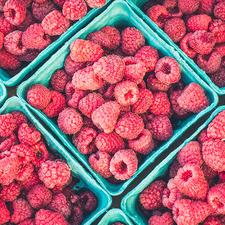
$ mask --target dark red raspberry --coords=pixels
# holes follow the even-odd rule
[[[217,19],[213,20],[210,24],[209,29],[210,33],[211,31],[214,35],[215,41],[218,43],[224,43],[225,41],[225,22],[219,19]]]
[[[73,61],[70,56],[71,55],[68,55],[65,60],[64,64],[64,68],[67,74],[71,76],[73,76],[74,73],[79,70],[83,68],[85,64],[86,63],[81,63]]]
[[[0,49],[2,49],[4,42],[4,35],[0,30]]]
[[[16,129],[17,125],[16,127],[16,122],[13,116],[14,115],[7,113],[9,114],[4,114],[0,115],[0,136],[3,137],[8,137],[14,133],[12,132]]]
[[[150,90],[157,91],[163,91],[165,92],[169,90],[170,86],[171,85],[165,84],[161,82],[153,75],[149,75],[147,81],[147,85]]]
[[[223,225],[219,218],[212,216],[210,217],[209,217],[204,221],[203,225]]]
[[[23,182],[30,178],[34,170],[34,167],[32,163],[23,163],[19,165],[21,166],[20,167],[16,177],[16,181],[17,179],[18,181]]]
[[[192,35],[194,33],[187,33],[184,37],[180,42],[180,47],[188,57],[193,58],[195,57],[197,53],[196,52],[196,51],[191,48],[189,44],[189,39]]]
[[[16,56],[11,54],[12,53],[7,52],[4,48],[0,50],[0,67],[7,70],[14,70],[18,69],[21,65],[20,61],[18,60]]]
[[[30,11],[27,11],[25,21],[24,19],[23,23],[16,27],[19,29],[17,30],[24,31],[32,24],[35,23],[35,19]]]
[[[79,199],[79,200],[81,204],[81,208],[87,213],[89,213],[96,209],[97,205],[97,199],[95,195],[90,191],[87,190],[80,194]]]
[[[198,0],[191,0],[187,1],[183,0],[178,0],[178,5],[179,9],[183,12],[181,13],[187,14],[191,14],[198,10],[200,3],[200,1]]]
[[[25,189],[25,191],[28,191],[32,189],[35,185],[40,184],[41,184],[41,182],[39,178],[37,173],[34,171],[33,172],[29,178],[29,179],[26,180],[22,182],[23,189]]]
[[[3,15],[0,15],[0,32],[1,32],[5,35],[6,35],[14,30],[16,28],[10,23],[9,23]]]
[[[106,0],[85,0],[89,7],[92,8],[100,8],[104,6],[106,4]]]
[[[224,87],[225,85],[225,68],[222,67],[220,70],[215,73],[211,75],[211,78],[214,83],[220,87]]]
[[[65,87],[68,81],[69,81],[69,77],[68,76],[64,70],[59,70],[57,71],[52,75],[51,80],[51,85],[53,89],[57,91],[62,92],[65,90]]]
[[[199,11],[202,13],[207,13],[205,14],[211,15],[214,5],[214,2],[216,1],[212,0],[201,0],[200,3]]]
[[[208,31],[209,25],[212,20],[213,19],[209,16],[205,14],[197,14],[199,15],[194,15],[189,18],[188,17],[187,24],[187,28],[188,28],[190,32],[194,32],[198,30],[203,30]]]
[[[225,20],[225,6],[223,1],[221,2],[220,2],[217,4],[216,5],[214,8],[214,16],[218,18],[223,20],[224,22]]]
[[[36,144],[32,146],[34,154],[34,158],[33,163],[36,167],[38,167],[42,164],[41,163],[47,160],[49,156],[49,153],[45,145],[42,141],[41,141]]]
[[[12,182],[12,183],[6,186],[3,186],[1,191],[0,192],[0,197],[3,201],[7,202],[11,202],[15,200],[20,194],[21,190],[21,186],[20,184],[16,182]]]
[[[161,224],[168,225],[173,225],[174,223],[173,218],[171,213],[167,212],[163,213],[161,216],[155,215],[151,216],[148,221],[148,224],[151,225],[163,225]]]
[[[0,144],[0,152],[9,151],[11,147],[17,143],[17,138],[15,134],[14,133],[8,137],[7,138],[2,140]]]
[[[5,224],[10,221],[10,212],[7,207],[4,201],[0,200],[0,224]]]
[[[19,59],[21,60],[19,61],[26,62],[30,62],[34,60],[39,54],[39,50],[31,49],[26,49],[28,50],[24,53],[26,54],[20,55]]]
[[[223,58],[225,55],[225,43],[222,43],[215,46],[215,51],[218,52]],[[221,63],[224,64],[224,62]]]
[[[80,207],[76,206],[72,209],[72,211],[71,220],[72,224],[76,225],[80,225],[82,222],[84,218],[83,211]]]
[[[5,3],[7,0],[0,0],[0,11],[3,12],[3,8]]]

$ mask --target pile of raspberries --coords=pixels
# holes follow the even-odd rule
[[[91,8],[98,8],[103,6],[106,2],[106,0],[0,0],[0,68],[6,69],[12,72],[21,68],[22,64],[26,65],[26,63],[33,61],[41,51],[44,49],[59,36],[65,32],[74,22],[84,17]]]
[[[179,43],[180,47],[186,54],[186,55],[195,60],[199,67],[205,71],[210,77],[213,82],[220,87],[225,87],[225,0],[158,0],[156,1],[149,1],[145,7],[146,13],[160,28],[162,28],[175,43]]]
[[[183,148],[179,152],[176,159],[171,166],[167,175],[167,179],[163,179],[155,181],[142,192],[139,197],[139,201],[142,209],[149,215],[150,211],[149,225],[172,225],[176,223],[178,225],[196,225],[200,224],[207,225],[221,225],[225,224],[225,141],[225,111],[221,111],[214,119],[199,135],[196,141],[191,141]]]
[[[88,35],[87,40],[77,39],[70,45],[70,53],[66,58],[62,69],[55,71],[50,80],[50,89],[38,83],[30,87],[27,93],[27,100],[29,104],[45,113],[50,118],[55,118],[62,132],[72,137],[72,142],[81,153],[88,156],[91,167],[102,176],[112,182],[127,180],[136,172],[139,162],[157,146],[160,142],[168,140],[173,134],[172,120],[183,119],[191,114],[199,112],[208,106],[209,102],[202,88],[196,83],[184,84],[181,80],[181,71],[178,62],[169,56],[161,57],[155,48],[145,44],[145,39],[141,32],[134,27],[127,27],[120,32],[116,27],[107,26]]]
[[[94,194],[88,190],[82,190],[78,192],[72,189],[76,182],[72,178],[70,169],[66,162],[57,158],[51,153],[47,149],[41,134],[33,125],[28,122],[26,117],[20,112],[14,111],[15,112],[0,115],[0,225],[7,224],[30,225],[78,225],[82,223],[83,218],[97,207],[97,200]]]

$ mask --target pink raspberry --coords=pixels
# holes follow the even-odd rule
[[[115,128],[115,132],[123,138],[130,140],[137,138],[140,134],[144,128],[144,123],[142,118],[138,115],[131,112],[128,112],[122,116],[117,123]]]
[[[220,2],[217,4],[216,5],[214,8],[214,16],[224,21],[225,21],[225,6],[223,1],[221,2]]]
[[[57,91],[62,92],[65,90],[65,87],[68,81],[69,81],[69,77],[68,76],[64,70],[59,70],[57,71],[52,75],[51,80],[51,85],[53,89]]]
[[[36,167],[40,167],[41,163],[45,161],[49,158],[49,153],[45,145],[42,141],[39,141],[38,143],[32,146],[34,154],[34,158],[33,163]]]
[[[71,76],[73,76],[73,74],[84,67],[85,63],[76,62],[71,59],[70,55],[69,54],[65,60],[64,64],[64,68],[67,74]]]
[[[198,10],[200,3],[200,1],[198,0],[191,0],[187,1],[183,0],[178,0],[178,8],[183,12],[181,13],[188,14],[192,14],[196,11]]]
[[[32,174],[34,170],[34,167],[32,163],[30,162],[26,163],[22,163],[20,166],[19,170],[17,174],[16,179],[17,180],[21,182],[23,182],[30,178],[30,177]]]
[[[205,14],[197,14],[199,15],[194,15],[189,18],[188,17],[187,24],[187,28],[188,28],[190,32],[194,32],[198,30],[203,30],[208,31],[209,25],[212,20],[213,19],[209,16]]]
[[[167,212],[163,213],[161,216],[155,215],[150,217],[148,221],[148,224],[151,225],[163,225],[161,224],[168,225],[173,225],[174,223],[171,213]]]
[[[132,177],[136,171],[138,167],[138,161],[136,153],[133,150],[129,149],[122,149],[124,150],[120,150],[115,153],[110,162],[110,171],[117,180],[126,180]]]
[[[147,79],[147,85],[150,90],[156,91],[160,91],[164,92],[168,91],[171,85],[160,82],[154,75],[149,75]]]
[[[142,207],[147,210],[152,210],[157,209],[161,207],[162,207],[162,197],[163,191],[166,186],[165,182],[162,180],[157,180],[152,183],[141,193],[139,197],[139,201]]]
[[[61,188],[69,182],[71,176],[71,172],[69,167],[65,162],[59,161],[53,161],[49,160],[42,163],[38,173],[40,179],[44,184],[47,188],[51,189],[55,187]]]
[[[34,219],[28,219],[26,220],[25,220],[22,222],[17,225],[35,225]]]
[[[207,129],[205,129],[201,131],[198,137],[198,141],[202,144],[206,141],[210,139],[208,136],[207,131]],[[210,127],[210,124],[209,125]]]
[[[139,49],[145,45],[145,39],[141,32],[137,29],[134,27],[128,27],[123,30],[121,35],[122,49],[123,52],[128,55],[134,55]]]
[[[26,117],[22,112],[18,111],[14,111],[10,114],[12,114],[16,122],[17,126],[19,126],[23,123],[27,123],[27,118]]]
[[[209,15],[211,14],[214,6],[214,2],[216,1],[213,0],[201,0],[200,3],[199,11],[202,13],[205,13]]]
[[[8,137],[7,138],[2,140],[0,144],[0,152],[9,151],[11,147],[17,143],[17,138],[15,134],[14,133]]]
[[[127,106],[135,104],[138,100],[139,96],[139,91],[136,83],[135,83],[131,81],[123,81],[119,83],[118,83],[115,88],[114,91],[114,95],[118,103],[124,106]]]
[[[213,74],[211,76],[212,81],[218,86],[220,87],[224,87],[225,85],[225,78],[224,80],[225,76],[225,68],[222,67],[220,70]]]
[[[90,8],[99,8],[103,7],[106,3],[106,0],[86,0],[86,2]]]
[[[223,225],[219,218],[211,216],[212,217],[208,217],[204,222],[203,225]]]
[[[176,176],[175,175],[174,181],[179,191],[185,195],[187,195],[189,197],[197,199],[205,199],[208,189],[208,184],[204,176],[203,172],[200,167],[196,165],[192,165],[186,164],[186,165],[179,169]]]
[[[0,50],[0,67],[7,70],[14,70],[18,69],[21,65],[21,63],[17,58],[16,56],[8,52],[7,52],[4,48]]]
[[[120,57],[116,55],[109,55],[101,58],[96,62],[94,63],[93,67],[94,73],[107,82],[111,84],[114,84],[120,82],[123,78],[124,73],[125,65],[121,57]]]
[[[84,219],[84,215],[83,211],[80,207],[76,206],[75,205],[72,211],[71,220],[73,224],[77,225],[81,224]]]
[[[191,48],[189,44],[189,39],[192,35],[194,33],[187,33],[180,42],[180,47],[188,57],[193,58],[195,57],[197,53],[196,52],[196,51]]]
[[[0,136],[3,137],[8,137],[14,133],[12,132],[16,129],[17,125],[16,127],[16,122],[13,116],[14,115],[7,113],[9,114],[4,114],[0,115]]]
[[[88,12],[87,6],[84,0],[66,0],[64,4],[63,5],[62,12],[65,17],[69,20],[75,21],[80,19],[84,17],[87,13],[87,10]]]
[[[81,131],[77,134],[79,135],[74,135],[72,140],[74,144],[77,148],[82,154],[90,154],[95,151],[96,151],[95,144],[94,146],[94,141],[97,135],[97,133],[93,128],[85,127],[81,129]]]
[[[21,186],[20,184],[16,182],[12,182],[12,183],[6,186],[3,186],[0,192],[0,197],[3,201],[7,202],[11,202],[13,201],[20,195],[21,191]]]
[[[0,200],[0,224],[5,224],[10,221],[10,212],[7,207],[4,201]]]
[[[74,134],[78,132],[81,128],[83,125],[83,120],[79,112],[72,108],[67,108],[60,112],[57,121],[59,128],[64,132],[62,133],[69,134]]]
[[[218,43],[224,43],[225,41],[225,22],[219,19],[215,19],[210,23],[209,30],[210,32],[214,34],[215,41]]]
[[[71,44],[70,49],[70,56],[73,61],[78,62],[94,62],[98,60],[103,56],[103,52],[104,52],[101,46],[92,42],[87,40],[77,39]]]
[[[1,32],[5,35],[6,35],[14,30],[15,30],[14,24],[13,26],[12,24],[8,22],[4,16],[5,15],[0,15],[0,32]]]
[[[178,171],[181,167],[181,166],[177,160],[175,159],[170,167],[169,172],[169,176],[170,178],[174,178],[176,175]]]
[[[93,111],[92,116],[92,120],[95,125],[101,130],[102,130],[106,133],[111,133],[114,129],[116,125],[120,112],[120,106],[117,102],[113,101],[110,101],[105,103],[95,110]]]
[[[177,101],[180,107],[190,112],[197,113],[201,111],[206,108],[209,104],[209,103],[208,99],[201,86],[196,83],[189,83],[191,84],[187,85],[183,91],[183,93],[178,97]]]
[[[98,152],[91,155],[90,154],[89,161],[89,162],[92,168],[98,173],[105,178],[108,178],[112,176],[111,172],[110,171],[110,162],[112,157],[106,152],[104,152],[98,151]]]

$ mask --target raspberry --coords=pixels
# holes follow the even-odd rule
[[[148,224],[151,225],[163,225],[161,224],[168,225],[173,225],[174,223],[171,213],[167,212],[161,215],[162,216],[155,215],[150,217],[148,221]]]
[[[198,141],[202,144],[206,141],[209,140],[208,134],[207,133],[207,129],[205,129],[201,131],[198,137]],[[210,124],[209,125],[210,127]]]
[[[84,218],[82,217],[84,217],[82,209],[76,206],[75,206],[72,211],[72,216],[71,214],[72,219],[71,217],[72,224],[76,225],[80,225],[82,222]]]
[[[221,2],[217,4],[216,5],[214,8],[214,16],[224,21],[225,21],[225,7],[224,2]]]
[[[225,41],[225,22],[221,21],[223,20],[216,19],[211,22],[209,27],[209,31],[214,34],[215,41],[218,43],[224,43]]]
[[[112,101],[108,101],[110,102],[107,102],[102,105],[94,111],[93,110],[92,116],[92,120],[95,125],[101,130],[103,130],[106,134],[111,133],[114,129],[117,122],[118,117],[120,113],[120,105],[116,102]]]
[[[59,92],[52,90],[51,93],[51,100],[49,104],[47,106],[43,111],[43,113],[44,113],[50,118],[52,118],[58,116],[60,112],[64,109],[66,105],[66,101],[64,95]]]
[[[26,123],[24,123],[20,125],[18,132],[18,138],[20,142],[26,144],[31,145],[31,146],[35,144],[41,140],[41,134],[35,127],[31,126],[30,126]]]
[[[223,225],[221,221],[220,222],[219,218],[211,216],[212,217],[208,217],[204,222],[203,225]]]
[[[98,152],[91,155],[90,154],[89,161],[89,162],[92,168],[98,173],[105,178],[108,178],[112,176],[111,172],[110,171],[110,165],[111,157],[107,152],[103,152],[99,151]]]
[[[89,62],[94,62],[98,60],[103,56],[103,52],[104,52],[100,45],[96,44],[93,42],[87,40],[77,39],[71,44],[70,49],[71,51],[70,56],[73,61],[78,62],[86,62],[91,61]]]
[[[41,50],[47,47],[51,42],[51,40],[49,36],[45,34],[44,30],[40,24],[35,23],[31,25],[26,29],[27,30],[23,32],[22,37],[22,44],[27,48]],[[34,39],[35,41],[35,42],[33,41]]]
[[[219,70],[221,64],[222,58],[220,54],[218,52],[214,51],[209,54],[211,55],[198,55],[197,58],[197,62],[198,66],[202,69],[207,73],[210,74],[214,73]]]
[[[89,66],[85,68],[78,71],[74,73],[72,80],[72,84],[74,87],[75,88],[82,90],[96,90],[102,87],[104,83],[102,79],[98,77],[98,75],[94,73],[93,67],[91,66]]]
[[[39,180],[38,174],[34,171],[29,178],[29,179],[22,182],[22,187],[26,190],[24,191],[28,191],[30,190],[36,185],[41,183],[40,178]]]
[[[160,208],[162,205],[162,197],[163,191],[166,185],[164,181],[162,180],[157,180],[152,183],[141,193],[139,197],[139,201],[142,207],[147,210],[152,210]]]
[[[79,135],[73,136],[73,140],[72,138],[74,144],[77,148],[82,154],[90,154],[96,150],[96,149],[94,145],[94,139],[96,138],[97,134],[97,133],[93,128],[85,127],[81,129],[81,131],[77,134]]]
[[[68,165],[64,162],[58,161],[53,161],[49,160],[42,163],[38,173],[40,180],[44,183],[47,188],[51,189],[55,187],[59,187],[60,188],[67,184],[69,182],[71,175],[70,169]]]
[[[150,90],[157,91],[165,91],[165,92],[169,90],[170,86],[171,85],[165,84],[161,82],[153,75],[149,75],[147,79],[147,85]]]
[[[0,136],[3,137],[8,137],[13,134],[13,132],[16,128],[16,123],[14,118],[13,115],[8,113],[9,114],[4,114],[0,115]]]
[[[25,19],[26,15],[26,7],[23,3],[21,4],[19,0],[7,0],[3,8],[5,18],[12,24],[16,26],[20,25]]]
[[[197,30],[199,31],[195,31],[189,38],[188,42],[191,48],[198,53],[203,55],[205,54],[209,54],[212,50],[215,44],[215,39],[213,34],[209,32],[202,30]]]
[[[187,14],[191,14],[195,12],[199,8],[200,2],[199,0],[191,0],[187,1],[183,0],[178,0],[178,5],[179,9],[183,12],[181,13]]]
[[[204,92],[204,91],[201,86],[196,83],[190,83],[190,84],[186,86],[182,93],[178,98],[177,101],[180,107],[190,112],[197,113],[201,111],[206,108],[209,104],[208,98],[207,97]]]
[[[195,165],[186,164],[186,165],[178,170],[177,174],[174,179],[174,181],[179,191],[189,197],[197,199],[205,199],[208,189],[208,184],[204,176],[203,172],[200,168],[199,166]]]
[[[13,182],[12,183],[6,186],[3,186],[1,191],[0,192],[0,197],[3,201],[10,202],[14,201],[20,194],[21,190],[21,187],[19,183]]]
[[[18,224],[20,225],[35,225],[35,223],[33,219],[29,219],[25,220],[22,222]]]
[[[4,42],[4,35],[0,30],[0,49],[2,49]]]
[[[202,146],[202,150],[203,158],[206,164],[214,170],[214,171],[221,172],[225,170],[225,153],[223,150],[225,146],[225,144],[222,140],[216,139],[214,140],[209,140],[204,142]]]
[[[36,213],[35,218],[35,224],[42,225],[46,225],[46,224],[50,225],[54,225],[58,224],[63,225],[68,225],[67,221],[65,219],[62,214],[49,210],[41,209]]]
[[[122,58],[116,55],[109,55],[99,59],[97,63],[96,61],[93,66],[94,73],[107,82],[111,84],[113,84],[117,83],[123,79],[124,72],[125,66],[124,62],[123,62]]]
[[[169,176],[170,178],[174,178],[176,176],[177,172],[181,167],[181,166],[177,160],[174,160],[171,166],[170,167],[169,172]]]
[[[225,184],[223,183],[215,185],[211,188],[210,189],[208,193],[207,200],[210,205],[213,209],[216,214],[225,214],[225,197],[224,193],[225,189]]]
[[[201,0],[200,3],[199,11],[202,13],[205,13],[209,15],[211,14],[214,6],[214,0]]]
[[[27,199],[29,203],[32,207],[36,209],[43,208],[48,205],[51,201],[52,199],[52,195],[51,191],[44,186],[44,185],[39,184],[35,186],[28,192],[27,197]]]
[[[18,224],[19,223],[31,217],[33,212],[33,211],[31,207],[27,201],[21,198],[18,198],[20,199],[16,199],[12,204],[13,208],[13,214],[11,216],[10,222]]]
[[[191,164],[201,166],[203,162],[201,154],[201,148],[200,144],[196,141],[190,141],[185,147],[181,149],[177,156],[177,159],[181,166],[183,166],[187,164]]]
[[[62,12],[65,17],[69,20],[75,21],[80,19],[84,17],[87,13],[87,6],[84,0],[66,0],[64,4],[63,5]]]
[[[50,204],[48,206],[49,209],[56,212],[60,213],[66,217],[67,219],[71,214],[71,206],[70,202],[66,199],[66,197],[63,193],[59,193],[59,194],[54,195],[52,200]]]
[[[135,83],[131,81],[123,81],[119,83],[118,83],[115,88],[114,91],[114,95],[119,104],[124,105],[122,106],[127,106],[135,104],[138,100],[139,96],[139,91],[137,86],[136,83]]]
[[[90,8],[99,8],[103,7],[106,3],[106,0],[86,0],[86,2]]]
[[[7,70],[14,70],[18,69],[21,65],[20,61],[18,60],[16,56],[11,54],[12,53],[7,52],[4,48],[0,50],[0,67]]]
[[[7,0],[0,0],[0,10],[2,13],[4,5]]]
[[[3,15],[0,15],[0,32],[1,32],[5,35],[6,35],[14,30],[16,28],[10,23],[9,23]]]
[[[192,49],[189,44],[189,39],[192,35],[194,33],[187,33],[180,42],[180,47],[188,57],[193,58],[195,57],[197,53],[196,54],[195,50]]]
[[[73,76],[74,73],[83,68],[85,64],[81,62],[82,63],[78,62],[74,62],[71,58],[69,54],[65,60],[64,64],[64,68],[67,74],[71,76]]]
[[[106,34],[107,34],[109,39],[110,39],[111,43],[111,45],[110,49],[117,49],[115,48],[119,47],[121,39],[120,33],[119,30],[112,26],[106,26],[102,28],[101,31]]]
[[[194,15],[189,18],[188,17],[187,24],[187,28],[188,28],[190,32],[194,32],[198,30],[203,30],[207,31],[209,27],[209,25],[212,20],[213,19],[209,16],[205,14],[197,14],[199,15]]]
[[[166,93],[162,92],[155,92],[153,95],[153,102],[150,107],[149,109],[151,113],[153,113],[155,115],[169,115],[171,111],[170,106],[170,102],[168,97]]]
[[[70,21],[63,16],[61,12],[57,10],[53,10],[42,20],[41,24],[43,28],[45,33],[51,36],[61,35],[62,34],[68,29],[70,25]]]
[[[122,49],[123,52],[128,55],[134,55],[143,45],[144,47],[145,41],[144,37],[142,34],[139,30],[134,27],[128,27],[123,30],[121,35]]]
[[[4,224],[8,222],[9,222],[10,218],[10,212],[7,207],[4,201],[0,200],[0,224]]]
[[[90,191],[84,191],[84,192],[80,194],[80,197],[81,207],[85,212],[89,213],[94,210],[96,209],[97,205],[97,199],[95,195]]]
[[[27,49],[26,53],[22,55],[20,55],[20,61],[25,62],[30,62],[34,60],[39,54],[39,51],[34,49]]]
[[[69,77],[68,76],[64,70],[59,70],[57,71],[52,75],[51,80],[51,85],[54,90],[61,92],[63,92],[68,81],[69,81]]]
[[[30,177],[32,174],[34,170],[34,167],[32,163],[25,163],[21,164],[18,172],[16,178],[16,180],[23,182],[30,178]]]
[[[144,123],[142,118],[138,115],[131,112],[128,112],[122,116],[117,123],[115,128],[115,132],[121,136],[123,138],[130,140],[137,138],[140,134],[144,128]]]
[[[110,171],[117,180],[126,180],[132,177],[136,171],[138,167],[138,161],[136,153],[133,150],[129,149],[124,149],[116,152],[112,158],[112,159],[110,162]]]
[[[154,22],[161,28],[163,28],[165,23],[165,22],[169,16],[169,13],[166,7],[162,5],[157,5],[159,4],[155,5],[149,8],[146,13],[147,13],[148,17]]]
[[[25,115],[19,111],[15,111],[11,113],[13,116],[17,125],[18,126],[19,126],[23,123],[27,123],[27,119]]]
[[[80,114],[75,109],[71,108],[67,108],[60,112],[57,121],[59,128],[64,132],[62,133],[69,134],[74,134],[78,132],[81,128],[83,124],[83,120]]]
[[[224,80],[225,76],[225,68],[221,68],[220,70],[213,74],[212,74],[211,78],[214,83],[220,87],[224,87],[225,85],[225,78]]]
[[[49,154],[47,149],[45,145],[42,141],[41,141],[36,144],[32,146],[34,153],[34,158],[35,156],[33,163],[36,167],[40,167],[41,163],[45,161],[49,158]]]
[[[16,136],[14,135],[16,134],[13,134],[11,135],[2,141],[0,145],[0,152],[2,152],[10,150],[11,147],[16,144],[17,140]]]
[[[224,43],[220,44],[219,44],[215,46],[215,51],[218,52],[223,58],[225,55],[225,43],[223,44]]]

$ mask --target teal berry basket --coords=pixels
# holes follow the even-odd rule
[[[88,169],[102,186],[112,195],[120,195],[132,181],[164,151],[194,123],[201,117],[211,110],[217,105],[218,97],[214,91],[212,91],[210,87],[196,75],[194,71],[190,68],[173,48],[167,44],[145,23],[140,19],[126,2],[122,0],[115,0],[105,11],[93,20],[90,24],[80,31],[72,38],[38,70],[32,77],[24,82],[18,87],[17,92],[18,96],[23,99],[25,104],[58,136],[65,145]],[[175,58],[180,64],[183,76],[183,81],[187,84],[191,82],[196,82],[203,87],[210,101],[210,106],[198,114],[194,115],[183,121],[177,121],[175,128],[174,134],[168,141],[163,143],[160,147],[151,152],[146,158],[132,178],[126,181],[116,184],[111,183],[93,171],[88,162],[87,157],[81,154],[72,143],[70,139],[59,129],[55,121],[50,119],[39,110],[35,109],[26,102],[26,93],[31,86],[38,83],[48,86],[49,82],[53,73],[57,70],[62,68],[66,57],[69,53],[69,47],[72,42],[78,38],[85,38],[90,33],[100,29],[106,25],[110,25],[122,27],[127,26],[133,26],[140,30],[145,37],[147,42],[160,51],[161,55],[167,55]]]
[[[98,206],[96,210],[91,213],[88,217],[86,217],[82,225],[89,225],[108,209],[111,205],[112,200],[108,193],[97,184],[97,183],[74,158],[68,152],[41,124],[35,117],[21,101],[18,97],[13,97],[8,99],[5,103],[0,110],[0,114],[7,113],[14,111],[19,111],[23,113],[29,120],[41,133],[46,141],[47,147],[50,151],[55,153],[65,160],[71,169],[73,177],[79,178],[79,182],[72,188],[75,190],[79,190],[83,188],[86,188],[92,191],[96,196],[98,200]]]
[[[141,225],[148,225],[147,220],[144,215],[141,211],[138,206],[138,199],[141,192],[146,188],[154,181],[161,178],[161,177],[165,176],[170,165],[171,165],[179,151],[191,141],[196,140],[201,131],[207,127],[211,121],[215,118],[217,114],[224,110],[225,110],[225,106],[221,106],[216,109],[206,121],[187,139],[177,148],[166,157],[160,164],[155,167],[152,171],[136,188],[131,191],[123,198],[121,203],[121,207],[123,210],[136,224]]]
[[[66,41],[82,28],[87,25],[90,21],[102,12],[112,0],[107,0],[107,4],[101,8],[96,9],[92,9],[88,12],[86,16],[81,19],[73,24],[67,31],[60,36],[57,40],[52,43],[46,48],[40,52],[38,56],[31,62],[17,73],[15,75],[11,75],[5,70],[1,68],[0,69],[0,79],[4,84],[6,86],[12,87],[17,85],[23,80],[33,73],[38,66],[42,63],[61,47],[65,42]]]
[[[0,107],[3,105],[7,97],[7,90],[3,83],[1,81],[0,84]]]
[[[174,48],[174,50],[178,52],[182,58],[186,61],[199,76],[204,80],[220,95],[225,95],[225,87],[222,87],[222,88],[213,83],[213,82],[207,74],[190,58],[182,51],[178,45],[174,43],[170,37],[152,21],[141,9],[143,9],[144,5],[148,2],[154,0],[126,0],[130,5],[133,10],[137,13],[139,17],[147,23],[158,35],[170,45]]]
[[[104,215],[104,216],[98,224],[99,225],[112,225],[113,223],[120,222],[124,224],[125,225],[133,225],[133,223],[131,221],[121,209],[117,209],[115,208],[110,210]]]

